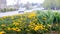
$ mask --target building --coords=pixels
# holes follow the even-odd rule
[[[2,9],[6,7],[6,0],[0,0],[0,9]]]

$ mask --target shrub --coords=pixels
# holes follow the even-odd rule
[[[56,14],[55,12],[47,11],[46,12],[42,11],[36,11],[38,12],[33,12],[22,14],[15,15],[11,16],[5,16],[1,18],[0,19],[0,29],[1,33],[2,31],[7,34],[11,33],[12,34],[12,33],[15,34],[42,34],[53,31],[58,31],[59,29],[60,28],[56,25],[54,25],[59,23],[59,21],[60,19],[57,18],[60,18],[60,17],[56,15],[59,15],[59,13]],[[55,20],[56,18],[57,20],[58,21]],[[57,22],[58,22],[58,23],[54,23]]]

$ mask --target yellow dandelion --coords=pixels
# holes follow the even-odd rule
[[[22,30],[20,29],[19,28],[14,31],[19,32]]]
[[[18,26],[20,24],[15,22],[14,21],[13,25]]]
[[[37,26],[33,29],[36,31],[39,30],[39,26]]]
[[[16,29],[17,28],[13,28],[11,29],[15,31]]]
[[[32,13],[28,15],[28,18],[31,18],[36,16],[36,14],[34,13]]]
[[[8,26],[7,30],[11,30],[10,26],[9,28]]]
[[[0,25],[3,27],[4,27],[7,25],[5,24]]]
[[[22,30],[20,29],[16,27],[17,28],[13,28],[11,29],[17,32],[20,32]]]
[[[0,34],[6,34],[6,32],[5,31],[1,31]]]

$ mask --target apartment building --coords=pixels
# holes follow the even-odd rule
[[[0,0],[0,9],[2,9],[6,7],[6,0]]]

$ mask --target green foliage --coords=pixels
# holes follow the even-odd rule
[[[60,9],[60,0],[45,0],[43,4],[43,7],[49,9]]]
[[[54,19],[54,15],[53,12],[49,11],[44,12],[46,11],[37,11],[37,15],[38,13],[37,18],[39,19],[40,23],[43,22],[41,23],[48,24],[52,24]]]
[[[11,34],[43,34],[47,32],[51,32],[51,31],[59,31],[60,29],[59,29],[60,27],[59,27],[59,24],[60,24],[60,16],[59,15],[60,15],[60,12],[54,12],[54,11],[48,10],[48,11],[39,11],[39,10],[35,12],[27,13],[26,14],[18,14],[18,15],[13,15],[13,16],[5,16],[0,18],[0,31],[2,31],[2,30],[5,31],[8,34],[11,33]],[[10,27],[11,29],[6,29]],[[3,24],[3,26],[1,26]],[[18,32],[16,32],[18,30]],[[16,29],[17,26],[17,29]],[[20,31],[21,28],[21,31]],[[5,25],[4,24],[5,24]],[[3,28],[4,28],[4,29]]]
[[[17,10],[13,8],[5,8],[0,10],[2,11],[0,12],[7,12]]]

